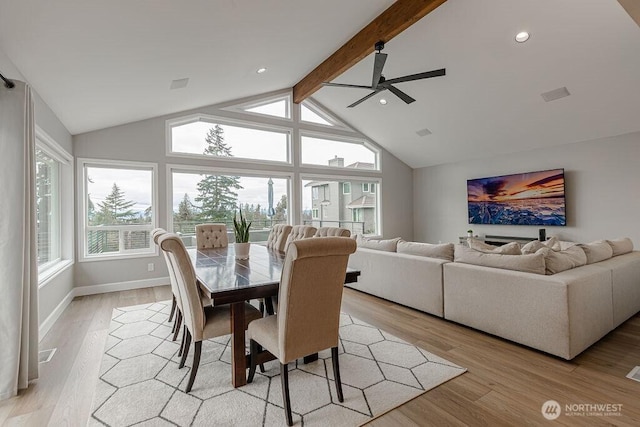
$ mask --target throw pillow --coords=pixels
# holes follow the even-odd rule
[[[359,235],[356,239],[358,247],[390,252],[396,252],[397,243],[401,239],[400,237],[392,239],[385,240],[377,239],[373,239],[362,236]]]
[[[485,253],[487,253],[517,255],[521,255],[520,246],[517,242],[511,242],[501,246],[496,246],[485,243],[477,239],[469,238],[468,241],[469,248]]]
[[[616,256],[631,252],[633,251],[633,244],[630,238],[621,238],[613,240],[605,240],[611,247],[613,252],[613,256]]]
[[[532,254],[537,252],[538,250],[546,247],[543,243],[537,240],[534,240],[522,246],[521,250],[522,254]]]
[[[563,242],[559,241],[556,237],[551,237],[551,238],[543,242],[536,240],[530,242],[526,244],[520,249],[523,254],[527,254],[536,253],[540,249],[545,248],[549,248],[556,251],[564,250],[569,247],[576,244],[569,242]]]
[[[587,259],[587,264],[591,264],[605,260],[611,258],[613,254],[612,246],[608,242],[604,240],[599,240],[586,244],[581,244],[579,245],[583,250],[586,255]]]
[[[510,255],[491,253],[486,253],[475,250],[462,245],[455,245],[454,261],[469,264],[531,273],[545,275],[545,260],[544,255],[540,253],[521,255]]]
[[[587,264],[587,258],[585,252],[578,246],[573,246],[563,251],[555,251],[552,249],[547,247],[541,248],[537,253],[544,255],[545,265],[545,274],[550,275],[581,266]]]
[[[401,239],[397,244],[397,252],[402,253],[426,257],[444,259],[444,260],[453,261],[454,255],[454,247],[453,243],[441,244],[434,244],[414,242],[407,242]]]

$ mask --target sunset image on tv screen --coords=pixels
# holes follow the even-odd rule
[[[468,180],[467,185],[469,224],[533,225],[566,226],[565,203],[565,182],[563,169],[550,170]]]

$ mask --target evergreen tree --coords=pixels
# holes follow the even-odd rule
[[[196,215],[195,216],[194,207],[187,193],[185,193],[183,198],[178,207],[178,211],[176,215],[176,220],[183,221],[187,221],[194,220]]]
[[[200,203],[200,219],[220,221],[231,219],[234,215],[236,207],[238,194],[234,190],[242,189],[239,177],[216,175],[207,175],[197,184],[198,194],[194,201]],[[221,157],[232,157],[231,148],[226,145],[224,141],[223,129],[217,125],[209,130],[205,139],[208,145],[203,154]]]
[[[136,203],[133,201],[126,201],[124,193],[114,182],[111,193],[105,198],[104,203],[98,203],[97,205],[100,211],[96,211],[94,225],[102,224],[107,225],[126,223],[136,218],[136,213],[130,209]]]
[[[280,200],[276,205],[275,210],[274,220],[284,220],[288,217],[286,216],[287,208],[287,198],[286,194],[283,194]]]

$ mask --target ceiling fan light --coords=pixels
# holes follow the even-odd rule
[[[528,32],[524,31],[520,32],[515,36],[515,38],[516,42],[520,43],[524,43],[525,42],[529,39],[530,35]]]

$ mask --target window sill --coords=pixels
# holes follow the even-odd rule
[[[43,271],[38,273],[38,290],[44,287],[52,281],[56,277],[64,271],[73,265],[73,260],[62,260]]]
[[[157,257],[160,253],[156,250],[152,252],[147,252],[127,254],[119,254],[107,255],[91,256],[83,257],[78,260],[80,262],[86,262],[103,261],[116,260],[135,259],[140,258]]]

